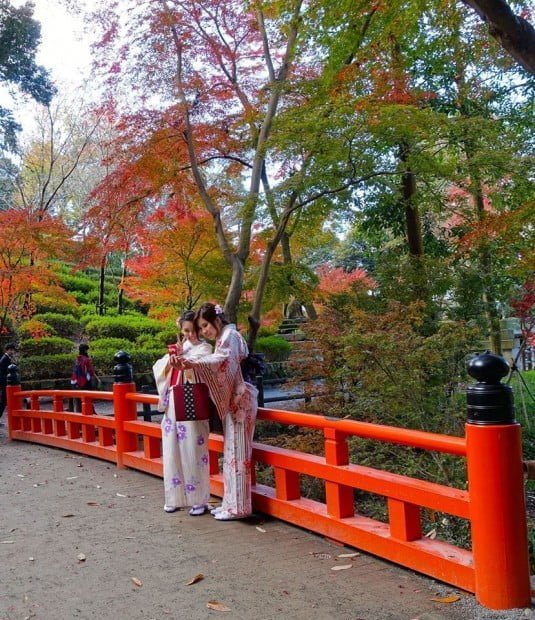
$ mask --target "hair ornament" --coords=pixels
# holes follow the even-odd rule
[[[215,312],[216,316],[221,316],[225,313],[224,312],[222,308],[219,304],[216,304],[214,307]]]

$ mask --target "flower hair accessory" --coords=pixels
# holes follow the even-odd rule
[[[215,312],[216,316],[220,316],[224,314],[224,312],[222,308],[219,304],[216,304],[214,307]]]

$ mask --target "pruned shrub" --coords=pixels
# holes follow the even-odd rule
[[[92,317],[86,322],[85,329],[85,333],[89,339],[93,339],[109,337],[122,338],[133,341],[141,335],[146,333],[155,334],[161,331],[161,324],[157,321],[152,320],[141,316],[124,315],[115,317]]]
[[[64,289],[72,293],[76,291],[86,293],[90,292],[98,287],[98,281],[83,275],[78,275],[62,274],[59,278]]]
[[[56,330],[49,324],[33,317],[33,318],[23,322],[18,328],[19,336],[22,340],[28,339],[48,337],[57,335]]]
[[[255,351],[264,354],[266,359],[268,362],[283,361],[288,358],[292,348],[290,343],[283,338],[273,335],[274,336],[269,336],[257,338],[255,345]]]
[[[35,315],[33,318],[43,322],[51,326],[59,336],[72,339],[77,338],[82,328],[79,320],[72,315],[66,314],[53,313],[49,312]]]
[[[54,355],[59,354],[65,354],[72,353],[74,349],[74,342],[68,339],[55,336],[50,337],[36,338],[31,338],[21,341],[20,345],[22,353],[25,357]]]
[[[111,337],[109,338],[100,338],[90,342],[90,347],[91,355],[96,354],[111,354],[112,357],[118,350],[125,350],[127,351],[133,347],[133,343],[127,339]]]
[[[63,313],[72,315],[75,317],[79,317],[81,313],[77,303],[73,298],[72,302],[66,299],[57,297],[55,298],[45,296],[41,294],[36,294],[31,298],[36,305],[37,313]]]

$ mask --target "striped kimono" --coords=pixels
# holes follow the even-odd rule
[[[170,387],[183,381],[181,375],[169,366],[169,354],[154,363],[153,370],[159,395],[158,410],[165,413],[161,423],[162,434],[163,472],[165,500],[165,506],[171,508],[207,504],[210,496],[208,444],[209,428],[209,421],[176,421],[173,397]],[[184,357],[191,359],[209,354],[212,349],[206,341],[195,345],[185,341],[183,349]],[[193,371],[184,371],[186,380],[195,382]]]
[[[214,354],[195,359],[195,371],[200,380],[208,385],[211,397],[222,420],[224,435],[224,454],[223,463],[224,493],[222,509],[237,517],[249,516],[252,512],[251,497],[251,465],[252,445],[257,409],[257,389],[243,380],[240,363],[248,354],[247,344],[234,325],[230,324],[224,327],[220,337],[216,342]]]

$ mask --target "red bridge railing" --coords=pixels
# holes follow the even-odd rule
[[[466,439],[341,419],[270,409],[259,409],[259,419],[284,424],[317,429],[324,433],[324,456],[254,443],[253,460],[273,468],[275,487],[253,483],[253,505],[260,511],[379,556],[474,593],[479,602],[490,608],[501,609],[530,606],[531,598],[520,436],[520,426],[515,423],[489,426],[466,424]],[[19,385],[8,385],[8,422],[10,439],[28,441],[69,450],[116,463],[118,467],[127,467],[162,476],[161,431],[158,424],[138,420],[137,404],[158,402],[156,396],[136,393],[134,383],[115,383],[112,392],[46,390],[22,391]],[[467,458],[468,490],[454,488],[355,464],[349,462],[348,438],[355,436],[446,453]],[[473,549],[468,550],[422,535],[421,511],[426,508],[470,520]],[[358,489],[386,497],[389,522],[383,523],[355,512],[354,492]],[[222,495],[223,482],[217,465],[223,449],[223,437],[212,434],[209,441],[211,484],[213,494]],[[301,496],[300,478],[304,474],[324,481],[326,501],[322,503]],[[93,403],[97,400],[113,401],[114,416],[94,414]],[[81,398],[81,414],[64,410],[64,401],[74,397]]]

